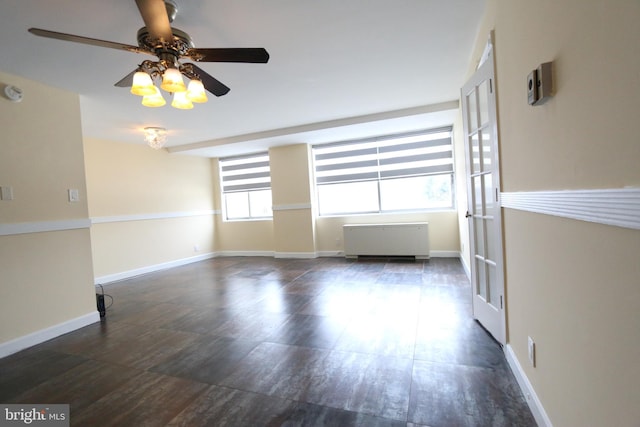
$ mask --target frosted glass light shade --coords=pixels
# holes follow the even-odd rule
[[[145,140],[149,146],[155,149],[159,149],[163,147],[167,140],[167,136],[168,132],[165,128],[155,127],[144,127]]]
[[[149,107],[160,107],[165,105],[166,103],[165,99],[162,96],[159,89],[154,86],[155,90],[153,94],[143,96],[142,105]]]
[[[194,107],[192,102],[187,98],[186,93],[187,92],[176,92],[173,96],[173,100],[171,105],[175,108],[180,109],[191,109]]]
[[[208,100],[203,84],[200,80],[194,79],[189,82],[186,96],[189,100],[195,103],[204,103]]]
[[[149,74],[143,71],[139,71],[134,74],[132,87],[130,93],[141,96],[150,95],[154,93],[156,89]]]
[[[174,93],[185,92],[187,89],[183,81],[182,75],[179,70],[173,68],[169,68],[164,72],[163,76],[163,80],[161,84],[161,88],[167,92]]]

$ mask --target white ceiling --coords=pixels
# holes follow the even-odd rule
[[[271,54],[268,64],[198,63],[200,67],[231,88],[227,95],[217,98],[211,95],[207,104],[196,105],[193,110],[183,111],[166,106],[152,109],[140,105],[140,98],[113,85],[149,56],[117,50],[37,37],[27,32],[28,27],[36,27],[136,46],[136,32],[143,24],[134,0],[111,2],[100,0],[0,0],[0,70],[80,94],[84,136],[142,144],[142,127],[161,126],[169,130],[168,151],[205,156],[218,156],[244,153],[289,143],[318,143],[433,127],[452,123],[460,88],[469,65],[470,54],[485,4],[484,0],[236,0],[232,1],[177,0],[179,11],[173,26],[189,33],[197,47],[264,47]]]

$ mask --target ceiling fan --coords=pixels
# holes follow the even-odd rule
[[[38,36],[139,53],[157,56],[157,61],[145,60],[134,70],[114,85],[121,87],[131,87],[134,83],[134,76],[140,72],[146,73],[154,80],[171,73],[184,76],[193,81],[200,81],[206,90],[217,96],[223,96],[231,89],[194,64],[180,62],[184,57],[199,62],[268,63],[269,53],[263,48],[195,48],[191,38],[188,34],[170,25],[177,13],[177,4],[172,0],[135,0],[145,25],[137,33],[138,46],[124,44],[30,27],[29,32]]]

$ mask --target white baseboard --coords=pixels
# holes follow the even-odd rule
[[[504,351],[506,359],[526,399],[528,405],[537,423],[541,427],[552,427],[552,423],[542,405],[517,358],[512,348],[508,343],[504,347]]]
[[[281,258],[288,259],[292,258],[299,259],[310,259],[317,258],[318,254],[315,252],[275,252],[274,257],[277,258]]]
[[[448,251],[434,250],[430,250],[429,254],[431,258],[459,258],[459,254],[460,255],[458,251]]]
[[[81,316],[64,322],[17,338],[0,344],[0,358],[16,353],[22,350],[44,342],[83,327],[100,321],[100,315],[96,310]]]
[[[112,274],[96,277],[95,276],[94,283],[103,285],[123,280],[144,274],[163,270],[209,259],[218,255],[215,253],[208,253],[200,255],[176,260],[158,264],[143,267],[135,269]]]
[[[215,253],[217,257],[274,257],[275,251],[220,251]]]
[[[318,251],[317,254],[318,257],[344,257],[344,252],[342,251]]]
[[[471,273],[470,268],[465,258],[462,253],[459,253],[458,255],[465,272],[469,280],[471,281]]]

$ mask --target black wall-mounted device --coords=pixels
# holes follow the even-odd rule
[[[542,64],[528,75],[527,80],[527,99],[529,105],[539,105],[544,103],[553,95],[552,66],[552,62],[547,62]]]
[[[535,105],[537,98],[537,70],[533,70],[527,77],[527,81],[528,105]]]

